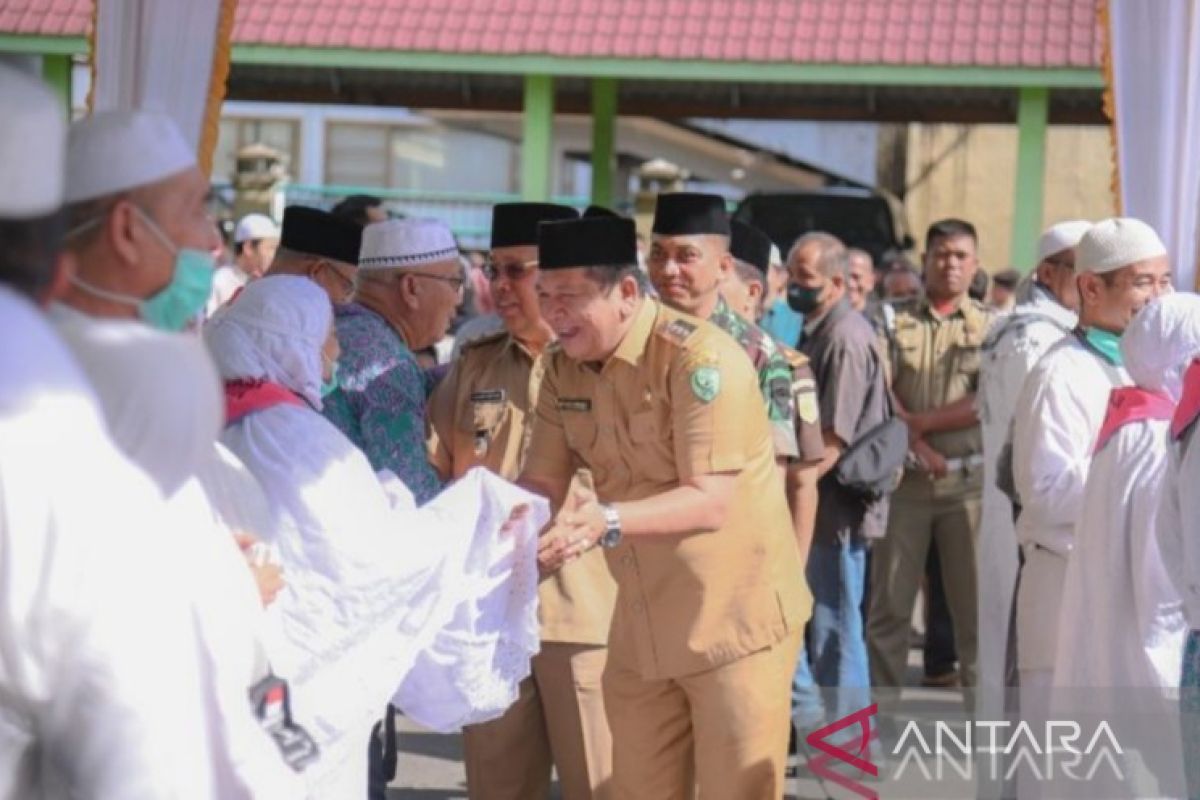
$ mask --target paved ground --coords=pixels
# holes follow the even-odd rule
[[[400,755],[397,779],[389,789],[389,800],[457,800],[466,798],[461,742],[459,735],[442,735],[425,731],[406,720],[401,720]],[[824,800],[828,797],[841,798],[858,797],[852,792],[830,784],[828,795],[802,764],[799,776],[789,781],[788,800]],[[924,712],[943,708],[952,713],[958,703],[946,693],[913,688],[905,691],[905,701],[915,701]],[[909,686],[919,683],[920,653],[915,650],[910,653]],[[922,796],[905,793],[901,785],[876,786],[882,797]]]

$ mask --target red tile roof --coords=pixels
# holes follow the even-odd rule
[[[926,66],[1053,67],[1093,68],[1099,66],[1101,42],[1094,0],[239,0],[233,40],[238,44],[499,55],[541,55],[578,57]],[[92,0],[5,0],[0,6],[0,32],[53,36],[83,36],[89,23]]]

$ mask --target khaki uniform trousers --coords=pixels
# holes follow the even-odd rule
[[[540,653],[532,659],[532,675],[521,683],[519,699],[500,719],[464,728],[463,738],[469,797],[473,800],[537,800],[548,797],[552,765],[557,769],[563,800],[606,800],[612,765],[612,741],[606,718],[601,682],[608,650],[604,646],[543,642]]]
[[[886,536],[873,545],[867,639],[872,686],[894,690],[904,685],[912,616],[920,579],[924,574],[930,541],[936,541],[964,687],[973,687],[976,683],[978,611],[977,598],[976,545],[982,509],[981,491],[968,489],[947,496],[933,497],[928,477],[920,473],[907,478],[892,498]],[[881,703],[887,705],[899,698],[897,692],[878,692]]]
[[[800,629],[774,645],[708,671],[675,679],[643,679],[632,661],[610,658],[604,677],[605,702],[613,734],[613,800],[676,800],[698,796],[702,800],[765,800],[782,797],[790,726],[790,687],[802,636]]]

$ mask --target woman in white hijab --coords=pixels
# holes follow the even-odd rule
[[[549,516],[545,502],[485,472],[471,473],[418,511],[397,479],[384,475],[385,486],[359,450],[319,413],[324,386],[330,386],[338,353],[328,296],[310,280],[279,275],[254,282],[203,331],[227,390],[227,426],[221,439],[258,479],[268,497],[287,585],[271,608],[281,624],[269,648],[275,670],[292,684],[292,710],[321,746],[320,759],[305,771],[310,797],[365,797],[368,729],[390,698],[419,722],[444,731],[500,715],[513,700],[538,645],[536,615],[536,536]],[[529,513],[509,513],[524,504]]]

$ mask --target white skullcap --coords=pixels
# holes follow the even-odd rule
[[[407,218],[374,223],[364,227],[359,262],[359,270],[372,270],[406,268],[457,259],[458,249],[452,233],[440,220]]]
[[[280,239],[280,231],[275,222],[265,215],[256,213],[244,216],[238,223],[235,230],[234,241],[236,243],[266,239]]]
[[[1076,272],[1107,273],[1135,263],[1166,255],[1166,247],[1152,227],[1136,218],[1110,218],[1095,224],[1084,234],[1076,248]]]
[[[1082,236],[1092,227],[1092,223],[1082,220],[1072,220],[1057,223],[1046,229],[1039,239],[1037,250],[1037,263],[1040,263],[1047,258],[1063,251],[1077,247]]]
[[[60,208],[63,201],[64,165],[66,147],[67,125],[62,101],[43,82],[0,64],[0,104],[4,109],[0,124],[0,219],[28,219],[47,215]]]
[[[160,181],[196,166],[195,154],[186,142],[174,121],[164,114],[145,111],[109,111],[95,114],[74,124],[71,128],[68,141],[66,203],[75,203],[114,194]]]
[[[1177,402],[1181,394],[1183,374],[1193,359],[1200,354],[1200,296],[1193,293],[1179,292],[1165,295],[1143,307],[1128,325],[1121,338],[1121,348],[1126,369],[1137,384],[1145,389],[1165,392]]]

